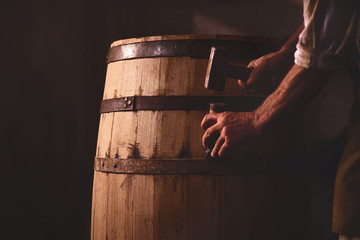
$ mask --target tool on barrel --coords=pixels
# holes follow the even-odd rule
[[[211,49],[209,61],[206,74],[205,84],[205,88],[212,90],[219,91],[223,91],[225,86],[225,80],[228,78],[247,80],[248,79],[252,69],[244,67],[229,64],[230,54],[230,50],[225,48],[217,47],[212,47]]]
[[[225,80],[228,78],[247,80],[252,70],[249,68],[242,67],[229,64],[230,54],[229,49],[218,47],[212,47],[211,49],[210,56],[207,69],[205,83],[205,88],[216,91],[223,91],[225,86]],[[218,113],[226,111],[226,105],[223,103],[215,102],[210,104],[210,113],[214,112]],[[219,159],[211,157],[211,149],[207,149],[205,153],[205,159],[209,161],[215,161]]]

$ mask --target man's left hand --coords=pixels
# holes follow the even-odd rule
[[[220,113],[211,113],[206,115],[202,121],[201,126],[205,131],[202,140],[204,148],[205,147],[212,149],[211,156],[216,158],[216,156],[223,157],[230,156],[234,154],[238,148],[240,148],[256,137],[259,133],[259,129],[255,125],[254,116],[254,112],[224,112]]]

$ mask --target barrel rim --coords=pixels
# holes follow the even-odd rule
[[[178,39],[177,40],[171,39],[152,41],[138,42],[119,45],[111,47],[108,52],[107,59],[107,64],[114,62],[133,59],[143,58],[166,57],[189,57],[195,59],[208,59],[210,55],[210,51],[213,46],[228,48],[230,53],[228,59],[233,60],[238,59],[240,55],[243,58],[253,59],[262,56],[264,52],[273,52],[279,50],[281,44],[277,43],[272,43],[268,41],[262,41],[231,39],[223,39],[219,38],[207,39]]]
[[[262,42],[266,42],[272,44],[282,44],[284,41],[284,39],[270,37],[251,35],[242,35],[220,34],[171,34],[167,35],[152,35],[141,37],[137,37],[121,39],[115,41],[111,43],[110,47],[114,47],[116,46],[142,42],[162,41],[171,40],[182,40],[201,39],[224,40],[236,40],[241,41]]]

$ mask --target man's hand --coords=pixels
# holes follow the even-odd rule
[[[279,50],[281,51],[271,53],[263,56],[257,59],[252,61],[248,64],[248,68],[253,68],[249,78],[246,82],[240,79],[238,82],[239,85],[247,89],[256,91],[257,93],[266,94],[273,92],[280,83],[293,64],[293,53],[283,50]]]
[[[235,150],[246,144],[253,139],[259,134],[259,129],[255,126],[254,115],[252,112],[224,112],[220,113],[211,113],[206,115],[202,121],[201,126],[205,131],[202,141],[203,142],[203,146],[212,149],[211,156],[214,157],[218,156],[221,157],[232,155],[237,152]]]
[[[257,93],[261,93],[268,94],[273,92],[293,65],[294,61],[294,53],[296,50],[296,45],[298,41],[298,37],[304,28],[303,22],[297,29],[289,38],[279,51],[272,53],[268,54],[250,62],[248,66],[250,68],[254,68],[247,82],[245,82],[243,78],[238,81],[239,85],[245,88],[256,91]]]

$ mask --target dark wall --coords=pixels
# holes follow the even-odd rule
[[[2,36],[0,40],[1,50],[1,96],[0,141],[1,162],[0,179],[1,233],[2,239],[88,239],[90,231],[91,199],[93,158],[95,153],[100,104],[106,72],[105,58],[108,47],[112,41],[123,38],[159,34],[196,33],[240,33],[279,37],[289,34],[301,22],[301,5],[295,1],[262,1],[184,0],[175,2],[171,1],[108,0],[100,1],[91,0],[53,1],[40,0],[34,1],[9,1],[0,8]]]

